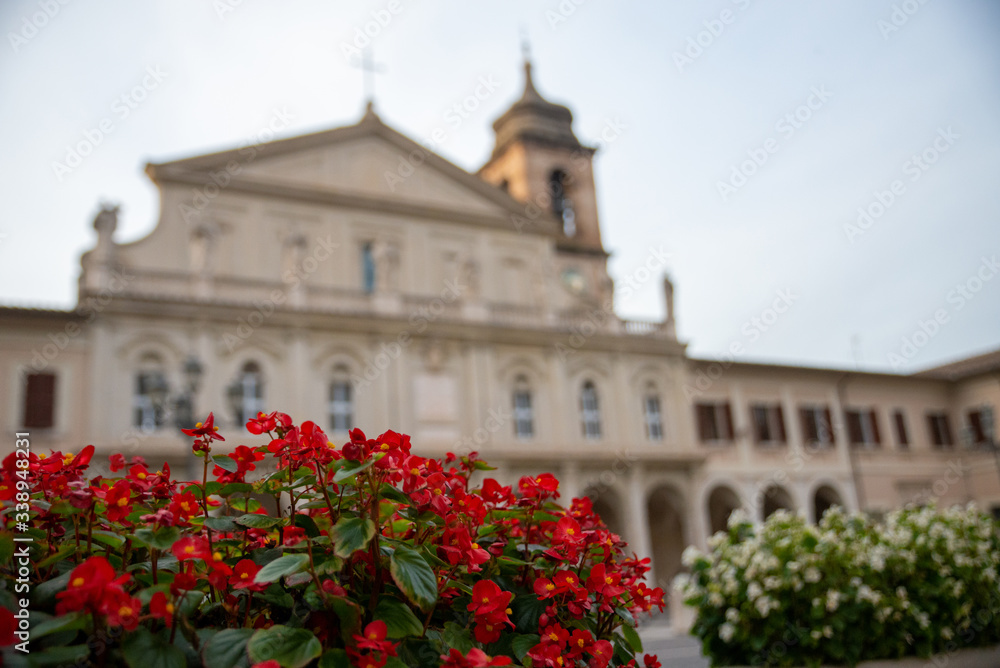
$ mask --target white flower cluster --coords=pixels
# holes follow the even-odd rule
[[[1000,600],[1000,544],[993,519],[971,507],[940,510],[935,508],[907,509],[889,514],[880,524],[860,514],[847,514],[838,508],[831,509],[816,527],[790,512],[778,511],[763,524],[755,525],[740,510],[729,517],[728,530],[711,537],[707,554],[690,547],[684,552],[683,563],[691,572],[675,581],[675,587],[699,612],[699,619],[716,620],[694,629],[704,637],[716,636],[729,646],[749,645],[752,639],[772,632],[777,641],[786,630],[787,617],[803,623],[799,611],[812,607],[813,626],[805,637],[819,647],[834,634],[833,628],[858,627],[849,620],[870,619],[862,628],[874,637],[898,636],[902,653],[908,651],[906,638],[929,637],[944,643],[970,628],[976,607],[986,600]],[[844,614],[839,627],[831,621]],[[969,599],[978,595],[978,605]]]

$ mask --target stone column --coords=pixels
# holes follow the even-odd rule
[[[652,557],[651,542],[649,532],[649,521],[645,496],[645,490],[640,470],[636,467],[632,467],[629,472],[627,480],[626,521],[630,551],[634,551],[641,558]]]

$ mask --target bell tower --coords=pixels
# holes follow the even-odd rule
[[[513,198],[526,203],[533,203],[562,222],[563,237],[560,247],[564,250],[603,253],[598,216],[592,159],[596,149],[582,145],[573,133],[571,112],[567,107],[549,102],[537,90],[533,82],[531,61],[525,59],[525,85],[522,97],[493,123],[496,141],[492,156],[478,172],[483,179],[505,189]]]

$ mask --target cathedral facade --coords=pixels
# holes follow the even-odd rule
[[[662,281],[667,316],[660,322],[624,320],[614,313],[615,285],[607,272],[592,164],[595,150],[575,137],[570,109],[548,101],[535,89],[528,64],[524,93],[494,124],[496,143],[490,159],[476,174],[463,170],[386,125],[371,106],[356,125],[146,167],[162,198],[159,222],[147,237],[128,243],[115,242],[116,209],[105,205],[94,221],[97,242],[82,258],[78,307],[70,312],[0,307],[0,417],[12,448],[14,431],[30,431],[35,449],[75,449],[92,442],[101,453],[141,454],[153,465],[169,460],[177,476],[187,475],[194,458],[174,422],[214,412],[229,445],[252,442],[242,425],[260,410],[279,410],[320,423],[335,442],[344,442],[349,428],[408,432],[421,455],[479,451],[504,480],[548,470],[560,477],[564,498],[589,494],[606,521],[641,555],[652,557],[655,579],[666,585],[679,568],[685,545],[702,544],[740,506],[759,519],[782,507],[816,518],[831,504],[880,513],[907,503],[975,501],[987,508],[1000,508],[1000,482],[994,420],[1000,401],[1000,353],[989,354],[911,376],[692,359],[675,334],[672,283],[661,275],[665,258],[652,248],[640,279]]]

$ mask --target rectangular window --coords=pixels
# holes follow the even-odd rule
[[[370,294],[374,292],[376,283],[376,272],[373,243],[366,242],[361,245],[361,269],[362,287],[365,293]]]
[[[592,384],[586,384],[581,395],[581,410],[582,430],[585,438],[595,440],[601,438],[601,426],[599,406],[596,391]]]
[[[331,384],[330,388],[329,405],[330,425],[332,430],[342,432],[350,430],[354,426],[353,405],[351,387],[350,382],[336,381]]]
[[[133,398],[133,425],[145,431],[152,431],[163,426],[165,422],[165,413],[163,404],[154,401],[157,392],[165,394],[166,382],[163,372],[157,371],[143,371],[138,373],[136,377],[135,394]]]
[[[755,404],[750,407],[755,440],[757,444],[780,443],[786,443],[786,435],[782,407],[778,404]]]
[[[699,437],[702,442],[729,441],[733,440],[733,427],[731,409],[729,402],[719,402],[715,403],[700,403],[696,405],[696,420],[698,425]]]
[[[850,409],[845,411],[845,419],[847,426],[848,434],[851,444],[857,446],[875,446],[881,443],[876,414],[873,409]]]
[[[927,414],[928,425],[931,436],[933,446],[941,448],[954,446],[954,442],[948,415],[942,412],[932,412]]]
[[[804,442],[808,445],[831,445],[834,440],[833,435],[832,416],[828,406],[802,406],[799,411]]]
[[[513,396],[513,416],[514,420],[515,436],[520,439],[529,439],[534,436],[533,419],[532,399],[530,391],[524,390],[516,390]]]
[[[659,397],[656,395],[646,395],[644,402],[644,407],[646,431],[646,436],[648,440],[655,441],[660,441],[663,437],[663,431],[662,416]]]
[[[23,412],[23,426],[27,428],[35,428],[44,429],[54,427],[56,376],[50,373],[33,373],[26,376]]]
[[[893,413],[893,418],[895,426],[897,443],[901,449],[908,449],[909,445],[909,438],[904,415],[902,410],[898,409]]]

